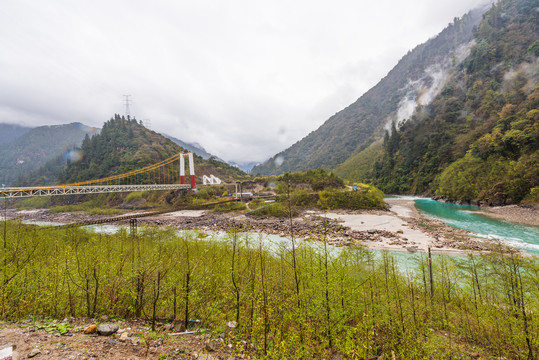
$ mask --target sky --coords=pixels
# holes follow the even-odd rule
[[[126,114],[125,95],[130,95],[129,113],[155,131],[168,134],[187,142],[200,144],[209,152],[225,160],[241,163],[261,162],[292,145],[322,125],[329,117],[352,103],[385,76],[409,50],[433,37],[451,22],[486,0],[378,0],[374,1],[354,0],[226,0],[91,0],[1,0],[0,25],[0,122],[30,126],[51,125],[78,122],[99,127],[115,114]]]

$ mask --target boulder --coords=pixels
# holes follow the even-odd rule
[[[84,333],[85,334],[90,334],[95,333],[97,329],[97,325],[93,324],[85,328]]]
[[[227,326],[230,328],[236,328],[237,326],[237,322],[235,321],[229,321],[228,323],[227,321]]]
[[[126,342],[128,340],[128,336],[129,336],[128,332],[124,332],[120,335],[120,339],[119,340],[123,342]]]
[[[110,324],[102,324],[97,327],[97,333],[102,336],[108,336],[112,335],[118,331],[119,329],[120,328],[116,325]]]
[[[410,246],[406,248],[407,251],[411,253],[413,253],[417,252],[418,249],[417,246]]]
[[[205,346],[206,351],[211,352],[216,352],[218,349],[215,343],[211,340],[206,340],[204,344]]]
[[[35,348],[34,349],[30,351],[30,352],[27,356],[28,358],[32,358],[40,354],[42,352],[39,349]]]

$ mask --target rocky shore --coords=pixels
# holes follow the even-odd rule
[[[504,205],[500,203],[491,203],[479,201],[466,202],[461,200],[457,201],[452,201],[442,197],[432,197],[433,200],[444,202],[454,203],[458,205],[472,205],[481,207],[483,211],[483,215],[500,220],[535,226],[539,226],[539,205],[514,204],[510,205]]]
[[[509,205],[507,206],[502,206],[486,208],[484,210],[484,215],[490,217],[495,218],[501,220],[509,221],[522,224],[535,226],[539,226],[539,205],[531,206],[521,205]]]
[[[197,210],[184,210],[151,216],[138,218],[138,225],[165,226],[185,230],[197,229],[202,231],[221,232],[234,228],[244,231],[290,237],[292,233],[294,237],[321,241],[325,240],[334,246],[361,245],[371,249],[383,249],[395,251],[426,252],[430,246],[434,252],[445,253],[460,253],[472,251],[485,251],[496,245],[489,240],[475,238],[465,231],[450,227],[440,221],[424,218],[415,208],[413,200],[397,199],[388,199],[389,210],[375,210],[324,212],[313,210],[306,210],[292,220],[292,227],[289,218],[275,218],[259,217],[235,213],[225,213]],[[108,218],[101,215],[96,216],[83,213],[51,213],[44,209],[37,210],[7,210],[8,218],[34,222],[71,223]]]

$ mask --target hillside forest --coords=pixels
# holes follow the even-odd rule
[[[470,55],[460,66],[458,72],[433,102],[398,129],[394,127],[384,138],[382,159],[376,162],[370,178],[387,192],[402,193],[432,193],[452,199],[477,200],[492,204],[518,203],[524,200],[539,202],[539,80],[538,66],[539,47],[538,34],[539,14],[533,10],[534,1],[502,1],[488,12],[474,33],[477,44]]]

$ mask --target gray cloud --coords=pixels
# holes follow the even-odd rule
[[[141,0],[95,1],[52,0],[44,2],[24,0],[6,0],[0,15],[0,70],[0,121],[28,125],[54,124],[78,121],[98,127],[115,113],[123,113],[122,94],[132,94],[131,113],[139,119],[151,119],[152,129],[169,134],[189,142],[198,142],[211,152],[227,160],[244,161],[261,161],[289,146],[322,124],[328,117],[354,101],[387,73],[407,51],[441,31],[456,16],[460,16],[484,0],[459,0],[444,2],[430,0],[361,2],[352,0],[324,1],[205,1]]]

